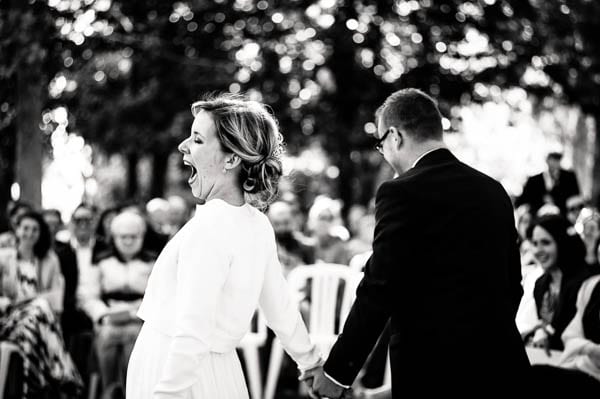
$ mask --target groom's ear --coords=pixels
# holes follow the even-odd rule
[[[404,134],[403,132],[399,130],[395,128],[394,128],[395,133],[394,137],[396,141],[395,146],[396,144],[396,148],[400,148],[404,142],[405,139]]]

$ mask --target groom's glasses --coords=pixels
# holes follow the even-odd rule
[[[380,138],[376,140],[375,149],[382,154],[383,154],[383,143],[391,131],[391,127],[389,128],[388,128]]]

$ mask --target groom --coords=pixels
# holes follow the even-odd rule
[[[441,115],[434,101],[418,89],[405,89],[391,94],[377,112],[377,148],[399,176],[381,185],[376,196],[376,225],[372,255],[367,264],[364,278],[357,290],[357,296],[343,330],[323,367],[313,369],[301,376],[318,396],[338,398],[350,387],[386,324],[390,320],[391,336],[389,344],[393,398],[410,397],[409,392],[419,397],[487,397],[510,392],[515,386],[526,383],[529,362],[514,321],[522,293],[519,255],[511,201],[501,185],[493,179],[462,163],[445,147],[442,137]]]

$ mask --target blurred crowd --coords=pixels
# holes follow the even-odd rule
[[[194,206],[177,195],[166,198],[155,198],[142,205],[128,204],[101,209],[86,203],[80,204],[67,219],[56,209],[35,209],[25,201],[12,202],[7,209],[9,223],[0,233],[0,339],[17,345],[24,359],[22,389],[25,397],[80,397],[87,394],[92,374],[99,375],[99,390],[107,397],[119,397],[123,392],[127,362],[141,325],[136,314],[155,260],[168,241],[194,215]],[[324,196],[317,196],[309,209],[303,210],[294,195],[287,193],[269,207],[267,214],[273,224],[284,274],[299,265],[322,262],[348,265],[354,256],[370,251],[375,221],[372,208],[357,205],[350,208],[348,228],[342,220],[340,201]]]
[[[68,216],[55,209],[36,209],[24,202],[11,202],[7,211],[10,221],[0,234],[0,340],[16,345],[24,358],[22,375],[18,383],[24,397],[81,397],[88,392],[92,375],[99,376],[100,391],[107,397],[123,397],[126,365],[141,324],[136,314],[155,260],[168,241],[194,215],[194,206],[178,196],[152,199],[144,205],[126,204],[101,210],[90,204],[82,203]],[[522,193],[514,202],[516,227],[519,237],[524,293],[516,320],[525,344],[563,352],[563,359],[557,367],[544,366],[535,368],[540,379],[551,375],[556,384],[563,375],[567,384],[600,384],[600,263],[600,213],[580,194],[576,176],[560,167],[561,154],[550,153],[547,160],[548,170],[527,180]],[[375,226],[374,204],[349,206],[343,218],[341,200],[319,194],[308,207],[302,207],[294,193],[286,192],[266,210],[275,232],[280,261],[285,275],[299,265],[342,264],[361,271],[371,252]],[[381,384],[387,342],[384,337],[378,345],[377,355],[359,383],[365,386]],[[288,362],[288,385],[279,388],[299,392],[293,362]],[[269,355],[263,354],[263,368]]]

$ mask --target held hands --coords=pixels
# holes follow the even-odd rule
[[[316,399],[326,398],[335,399],[341,398],[345,399],[349,399],[352,397],[351,390],[343,388],[335,383],[325,376],[322,365],[303,371],[298,379],[305,383],[309,390],[309,394],[311,398]]]
[[[549,348],[550,342],[550,332],[546,330],[549,328],[541,325],[535,332],[531,342],[532,346],[538,348],[545,349],[546,353],[549,354],[551,349]]]
[[[584,350],[587,355],[597,368],[600,368],[600,345],[592,343],[588,343],[584,348]]]

